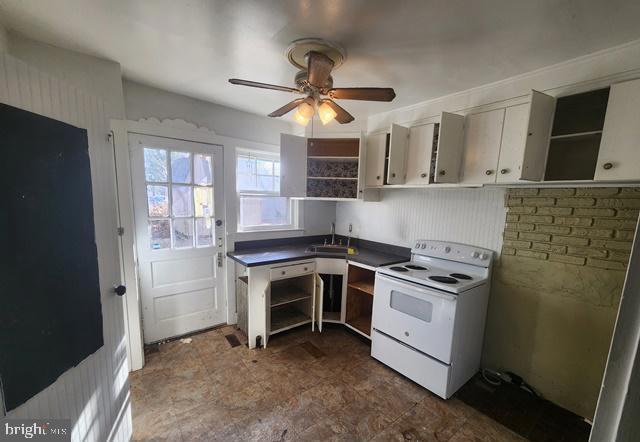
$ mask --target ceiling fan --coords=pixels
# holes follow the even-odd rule
[[[343,88],[334,88],[331,72],[342,64],[346,57],[344,50],[334,43],[319,39],[301,39],[293,42],[289,47],[286,54],[289,61],[300,70],[295,77],[296,87],[289,87],[233,78],[228,81],[233,84],[296,93],[306,97],[293,100],[268,115],[272,117],[280,117],[297,108],[294,119],[305,127],[316,112],[324,125],[335,119],[341,124],[352,122],[355,118],[333,100],[338,99],[391,102],[395,97],[395,91],[391,88],[369,88],[365,87]]]

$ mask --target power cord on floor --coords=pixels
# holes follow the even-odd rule
[[[482,369],[481,373],[484,380],[491,385],[498,386],[504,383],[509,383],[517,386],[522,389],[539,398],[543,398],[532,386],[525,382],[523,378],[510,371],[501,372],[499,371],[487,369]]]

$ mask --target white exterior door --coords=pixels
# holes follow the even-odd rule
[[[131,161],[139,277],[141,296],[144,342],[150,343],[214,326],[226,322],[226,311],[224,291],[223,248],[224,234],[223,221],[223,159],[221,146],[134,134],[130,134],[129,141]]]

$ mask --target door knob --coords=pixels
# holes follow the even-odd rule
[[[611,169],[613,166],[613,164],[608,162],[609,163],[605,163],[603,166],[604,169],[607,170]]]
[[[124,296],[126,292],[126,286],[122,285],[118,285],[113,288],[114,293],[119,296]]]

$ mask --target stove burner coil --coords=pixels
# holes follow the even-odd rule
[[[430,279],[434,281],[449,284],[454,284],[458,282],[458,280],[454,278],[447,276],[429,276],[429,280]]]
[[[408,269],[415,270],[427,270],[427,268],[422,266],[409,264],[404,266]]]
[[[453,273],[448,276],[461,280],[470,280],[473,278],[468,275],[459,273]]]
[[[408,272],[408,269],[404,267],[396,266],[392,267],[390,267],[390,270],[401,272]]]

